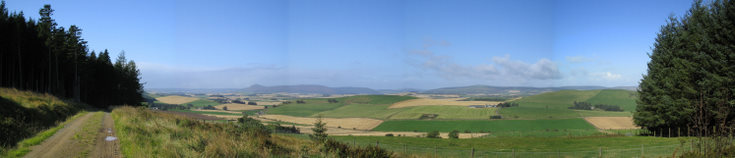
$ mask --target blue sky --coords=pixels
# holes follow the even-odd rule
[[[464,0],[373,0],[369,1],[337,0],[314,0],[179,1],[106,1],[68,0],[62,1],[13,0],[5,2],[10,11],[23,11],[25,15],[36,19],[43,4],[51,4],[55,12],[54,17],[61,26],[77,25],[83,29],[83,36],[93,51],[108,49],[115,55],[123,51],[139,65],[146,88],[242,88],[254,84],[271,85],[316,84],[331,86],[355,86],[382,89],[417,88],[427,89],[450,86],[483,85],[506,86],[533,86],[538,87],[584,85],[615,86],[635,86],[646,71],[648,56],[659,28],[665,24],[668,16],[682,16],[692,4],[690,0],[631,1],[543,0],[496,1]]]

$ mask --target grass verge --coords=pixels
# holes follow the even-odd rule
[[[63,122],[56,126],[43,131],[38,133],[34,136],[30,138],[25,139],[19,142],[16,147],[0,153],[1,157],[21,157],[31,151],[29,147],[39,144],[48,138],[52,136],[59,130],[65,126],[65,125],[79,117],[84,115],[88,112],[82,111],[69,118]]]

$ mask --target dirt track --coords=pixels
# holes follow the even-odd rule
[[[107,133],[107,130],[100,129],[109,127],[111,131],[113,123],[108,113],[104,113],[104,117],[94,116],[95,112],[90,112],[76,119],[69,123],[63,128],[59,130],[52,136],[44,141],[40,145],[32,146],[30,152],[24,156],[33,158],[40,157],[119,157],[119,147],[114,145],[110,146],[101,135]],[[116,141],[111,142],[116,144]]]
[[[114,123],[109,113],[105,113],[102,122],[102,128],[100,128],[95,141],[95,148],[90,155],[95,158],[100,157],[108,158],[113,157],[121,157],[119,149],[119,140],[115,134],[114,129]]]

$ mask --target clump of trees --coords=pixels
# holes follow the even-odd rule
[[[299,104],[304,104],[307,103],[303,100],[297,100],[296,103]]]
[[[448,134],[448,136],[449,138],[454,139],[458,139],[459,137],[459,132],[458,130],[454,130],[452,131]]]
[[[617,112],[623,111],[623,109],[616,105],[600,104],[592,105],[591,103],[585,102],[576,102],[575,100],[572,107],[569,107],[569,109],[586,110],[593,110],[598,109],[606,111],[619,111]]]
[[[82,29],[72,24],[67,28],[59,26],[52,17],[54,11],[50,5],[45,5],[39,10],[40,18],[36,20],[25,17],[23,13],[9,12],[3,0],[0,4],[0,86],[51,94],[59,97],[72,99],[101,107],[106,107],[110,105],[140,105],[143,100],[142,91],[143,86],[140,82],[140,73],[134,61],[126,59],[124,52],[119,55],[116,60],[112,61],[107,50],[96,52],[88,50],[87,43],[82,37]]]
[[[670,17],[667,24],[662,26],[654,44],[647,71],[640,83],[638,92],[637,109],[634,115],[634,122],[641,127],[667,135],[677,136],[678,132],[669,132],[668,128],[673,129],[683,129],[695,136],[721,137],[731,134],[735,127],[735,82],[735,29],[735,0],[718,0],[705,5],[700,1],[695,2],[685,16],[679,18]],[[713,154],[722,154],[722,145],[727,143],[716,142]],[[695,157],[710,157],[705,154]]]
[[[339,102],[335,99],[328,99],[328,101],[327,99],[328,103],[337,103]]]
[[[430,131],[432,132],[427,132],[426,137],[429,138],[441,138],[440,135],[439,131]]]
[[[502,102],[504,103],[500,103],[496,106],[499,107],[514,107],[519,106],[519,104],[514,102]]]
[[[248,103],[246,104],[251,105],[257,105],[257,103],[253,101],[248,101]]]

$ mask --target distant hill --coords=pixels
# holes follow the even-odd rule
[[[482,85],[472,85],[474,86],[454,87],[449,87],[427,90],[420,93],[427,94],[475,94],[498,95],[533,95],[548,92],[563,90],[587,90],[610,89],[621,89],[630,90],[632,86],[628,87],[612,87],[614,88],[599,86],[574,86],[552,87],[505,87]],[[636,89],[633,86],[632,90]]]
[[[357,87],[330,87],[319,85],[291,85],[269,86],[264,86],[256,84],[242,90],[243,92],[256,93],[290,93],[313,94],[382,94],[375,90],[369,88]]]

